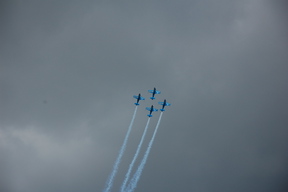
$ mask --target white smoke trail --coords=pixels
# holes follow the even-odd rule
[[[135,162],[138,156],[142,145],[147,131],[148,129],[149,124],[150,120],[150,119],[149,117],[146,125],[142,136],[140,142],[138,146],[135,154],[132,161],[131,162],[129,166],[129,168],[125,176],[125,178],[121,187],[121,192],[125,192],[125,190],[126,184],[129,178]]]
[[[104,192],[108,192],[110,191],[113,184],[114,178],[118,170],[119,165],[121,161],[121,159],[123,155],[126,148],[126,145],[132,128],[136,114],[138,106],[136,106],[134,112],[133,116],[131,121],[127,132],[123,143],[120,150],[117,158],[115,162],[111,173],[107,181],[106,180],[106,185],[104,190],[102,191]]]
[[[156,126],[155,130],[151,139],[148,146],[144,156],[137,170],[133,176],[133,177],[130,182],[127,188],[126,187],[126,192],[133,192],[136,187],[139,180],[144,167],[151,149],[154,140],[160,123],[162,116],[163,112],[161,112],[159,119]]]

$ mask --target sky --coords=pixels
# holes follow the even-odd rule
[[[99,192],[103,190],[126,133],[134,111],[134,95],[141,93],[146,99],[139,107],[129,141],[115,180],[112,191],[118,191],[142,135],[147,119],[145,108],[153,104],[159,108],[158,101],[165,99],[172,104],[164,113],[149,157],[135,192],[244,192],[286,192],[288,188],[288,120],[287,115],[288,99],[288,47],[287,2],[283,0],[245,0],[235,1],[225,0],[133,1],[129,0],[121,1],[108,0],[98,1],[55,0],[39,1],[2,0],[0,6],[0,192]],[[151,120],[144,146],[148,145],[160,113],[155,113]],[[162,92],[154,101],[149,100],[148,90],[155,87]]]

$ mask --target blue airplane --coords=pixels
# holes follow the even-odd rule
[[[152,112],[157,111],[159,110],[157,108],[156,110],[153,106],[153,104],[150,109],[150,107],[146,107],[146,111],[147,110],[151,112],[146,116],[151,117],[152,117]]]
[[[138,102],[134,103],[136,106],[140,105],[139,102],[139,100],[145,100],[145,98],[141,96],[140,92],[138,96],[134,95],[133,97],[138,100],[136,101]]]
[[[155,97],[155,94],[160,94],[161,92],[156,90],[156,88],[152,89],[154,90],[148,90],[149,93],[152,93],[152,97],[149,98],[153,100],[155,99],[154,95]]]
[[[164,102],[158,102],[161,106],[162,104],[162,109],[159,110],[164,111],[165,111],[164,107],[167,106],[171,106],[171,104],[165,101],[167,100],[165,98]]]

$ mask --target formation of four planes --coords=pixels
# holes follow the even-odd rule
[[[149,90],[147,91],[153,95],[149,98],[152,100],[156,99],[155,98],[155,94],[160,94],[161,92],[157,90],[156,89],[155,87],[153,90]],[[158,103],[163,106],[162,107],[160,110],[161,112],[165,111],[165,106],[170,106],[171,104],[167,102],[166,103],[166,99],[164,99],[164,102],[158,102]],[[158,111],[158,109],[154,108],[153,104],[151,107],[146,107],[146,110],[150,111],[149,112],[148,117],[152,117],[152,112],[157,111]],[[134,95],[133,97],[138,100],[137,101],[135,104],[136,106],[140,105],[139,102],[141,100],[145,100],[145,98],[141,96],[140,92],[138,96]]]

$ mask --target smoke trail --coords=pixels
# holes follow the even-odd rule
[[[138,146],[135,154],[132,161],[131,162],[129,166],[129,168],[125,176],[125,178],[121,187],[121,192],[124,192],[125,190],[126,184],[129,178],[133,167],[136,160],[138,156],[142,145],[147,131],[149,125],[150,119],[149,117],[146,125],[142,136],[140,142]]]
[[[121,159],[126,148],[126,145],[132,128],[136,114],[137,110],[137,106],[136,105],[133,116],[131,121],[127,132],[123,143],[120,150],[117,158],[114,164],[111,174],[106,182],[106,185],[104,190],[102,191],[104,192],[108,192],[110,191],[113,184],[114,178],[118,170],[118,167],[121,161]]]
[[[157,132],[162,116],[163,112],[161,112],[159,119],[156,126],[155,130],[151,139],[148,146],[144,156],[137,170],[133,176],[133,177],[130,182],[128,187],[126,188],[126,192],[133,192],[136,187],[139,180],[144,167],[146,162],[151,148]]]

